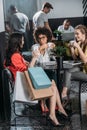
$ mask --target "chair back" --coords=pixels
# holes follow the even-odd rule
[[[5,120],[10,120],[11,116],[11,98],[10,97],[13,92],[13,76],[9,69],[6,68],[2,70],[2,78],[3,92],[3,100],[4,110],[4,114]]]

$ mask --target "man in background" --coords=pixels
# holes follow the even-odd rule
[[[29,45],[28,40],[28,31],[30,30],[29,21],[28,17],[23,13],[19,12],[17,8],[15,7],[17,6],[11,5],[10,8],[11,17],[10,20],[10,26],[12,30],[12,32],[20,32],[24,34],[24,39],[25,43],[24,46],[23,51],[27,51],[29,48],[29,47],[28,43]]]
[[[34,14],[33,19],[33,28],[34,30],[38,28],[39,27],[45,27],[48,28],[52,33],[52,31],[49,25],[48,20],[47,14],[49,13],[52,8],[53,10],[53,6],[49,3],[47,2],[42,5],[42,9]]]
[[[74,31],[74,29],[71,25],[70,21],[67,19],[65,19],[63,23],[63,25],[61,25],[58,27],[58,31],[65,33],[75,32]]]

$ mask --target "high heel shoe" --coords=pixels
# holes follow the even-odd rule
[[[58,123],[60,124],[55,124],[55,123],[49,116],[47,119],[49,123],[49,125],[51,125],[55,127],[63,127],[65,125],[63,124],[62,124]]]
[[[57,111],[57,116],[61,116],[63,118],[67,120],[69,119],[69,116],[64,114],[65,113],[63,113],[59,111]]]
[[[49,112],[49,110],[46,105],[45,103],[45,105],[41,104],[40,104],[42,112],[45,113]]]

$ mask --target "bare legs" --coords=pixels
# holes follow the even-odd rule
[[[55,109],[56,105],[57,104],[59,108],[59,111],[63,113],[63,114],[67,116],[67,114],[64,109],[61,103],[61,102],[58,90],[57,89],[56,85],[54,81],[52,81],[52,87],[53,95],[54,96],[50,97],[50,113],[49,117],[53,120],[56,125],[60,124],[59,123],[59,122],[56,117],[55,113]]]
[[[62,95],[62,98],[67,97],[68,88],[67,87],[63,87],[62,93],[61,97]]]

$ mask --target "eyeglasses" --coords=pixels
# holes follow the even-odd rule
[[[47,37],[45,36],[41,36],[43,37],[38,37],[38,40],[45,39]]]

